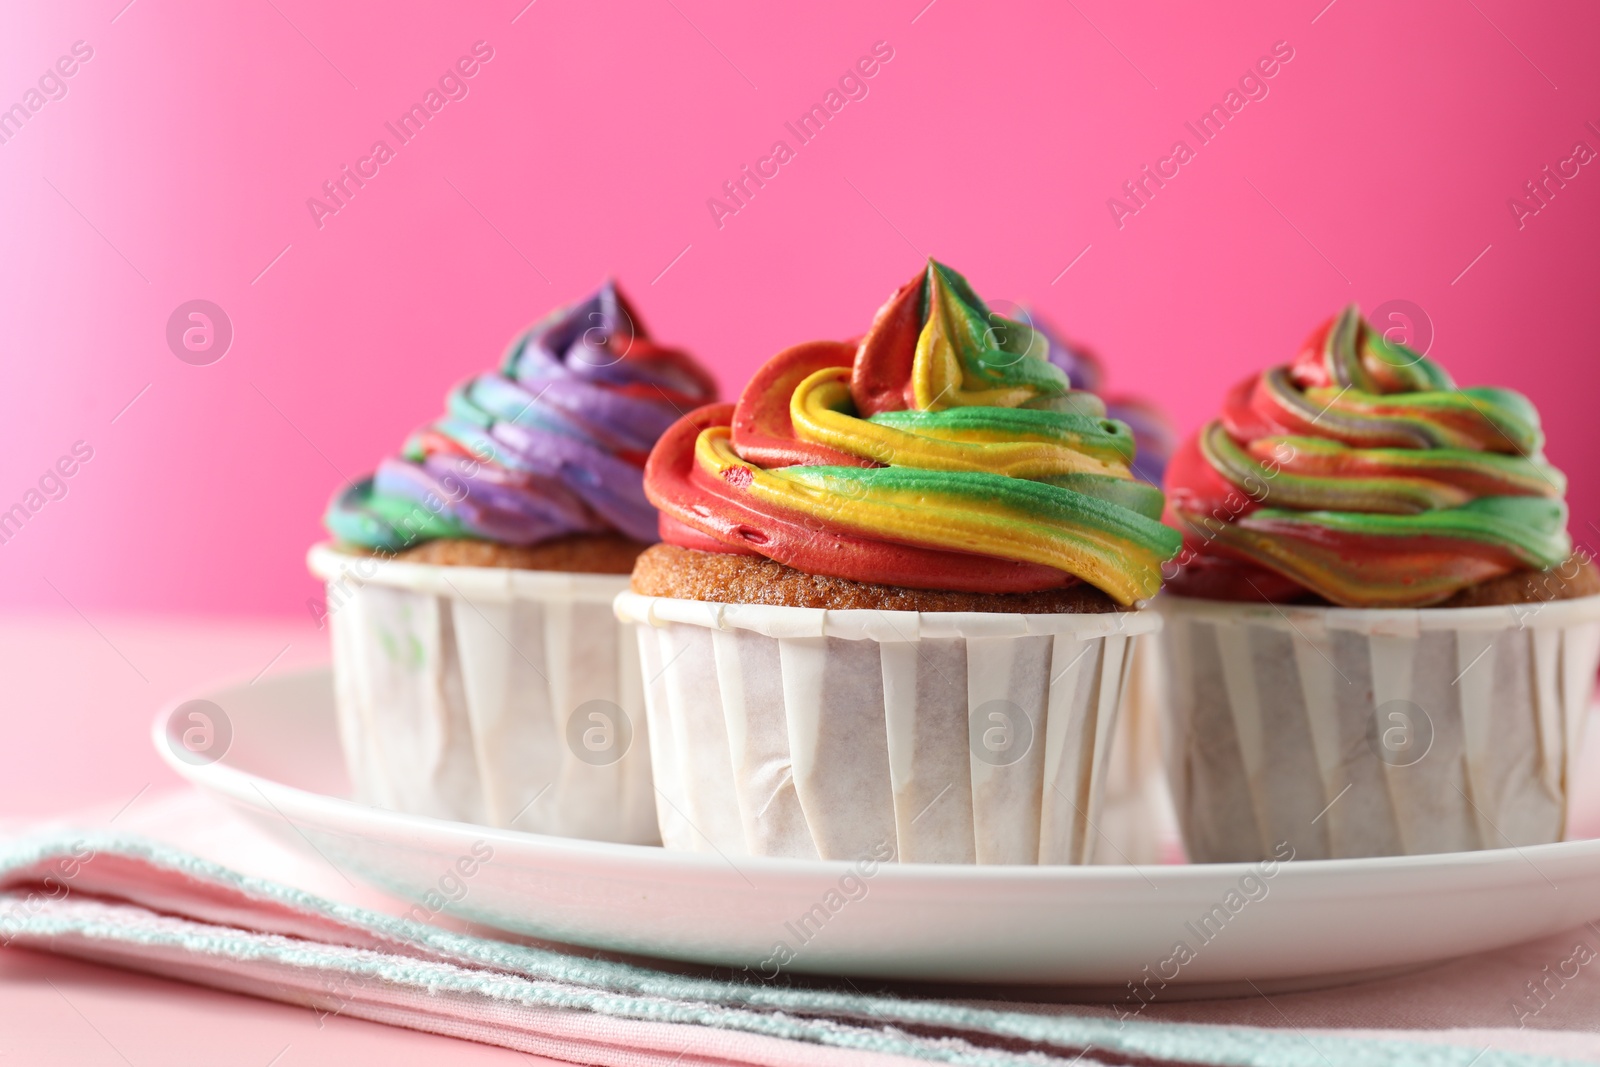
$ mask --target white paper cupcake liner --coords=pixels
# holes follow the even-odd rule
[[[611,601],[628,584],[627,576],[431,565],[355,556],[319,544],[310,551],[309,566],[327,585],[340,735],[356,798],[376,806],[412,813],[563,836],[642,844],[658,843],[649,761],[649,747],[636,640],[612,613]]]
[[[850,860],[892,852],[902,862],[1054,864],[1086,862],[1093,844],[1108,751],[1122,699],[1133,642],[1161,625],[1153,613],[1026,615],[829,610],[707,603],[623,593],[616,601],[617,615],[638,625],[662,840],[670,848],[740,854]]]
[[[1154,864],[1171,861],[1179,834],[1167,780],[1163,749],[1161,717],[1165,689],[1164,632],[1157,631],[1142,636],[1130,649],[1131,662],[1122,709],[1118,716],[1105,775],[1105,791],[1090,860],[1094,864]]]
[[[1168,623],[1162,639],[1168,653],[1169,775],[1189,858],[1196,863],[1266,859],[1279,842],[1289,842],[1300,859],[1431,853],[1548,843],[1562,839],[1572,775],[1600,658],[1600,598],[1459,609],[1367,610],[1240,604],[1163,596],[1156,603]]]

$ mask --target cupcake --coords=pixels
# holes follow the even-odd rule
[[[512,343],[497,371],[475,377],[450,392],[444,417],[417,432],[371,476],[335,495],[324,521],[334,540],[311,549],[310,569],[326,581],[341,738],[356,796],[373,805],[419,814],[560,835],[639,843],[657,841],[637,644],[609,609],[641,552],[656,539],[657,516],[641,488],[644,461],[657,438],[681,413],[716,398],[713,380],[688,354],[653,343],[621,293],[609,282],[591,297],[546,318]]]
[[[1287,841],[1300,859],[1409,854],[1537,844],[1561,839],[1573,769],[1600,653],[1600,579],[1586,554],[1572,555],[1562,474],[1544,461],[1539,416],[1527,398],[1503,388],[1457,388],[1440,365],[1384,338],[1352,306],[1314,332],[1292,362],[1249,378],[1230,391],[1220,415],[1180,449],[1167,472],[1168,521],[1184,531],[1184,550],[1170,568],[1162,608],[1167,621],[1172,739],[1170,775],[1192,861],[1256,860]]]
[[[736,404],[703,407],[662,435],[646,468],[646,493],[661,511],[662,543],[642,553],[617,612],[638,624],[663,842],[671,848],[822,859],[884,858],[945,863],[1077,863],[1087,856],[1132,643],[1160,621],[1133,609],[1159,589],[1161,564],[1179,549],[1179,536],[1160,523],[1161,491],[1132,477],[1133,434],[1048,360],[1031,327],[993,315],[959,274],[932,261],[882,307],[860,345],[816,341],[784,350],[756,372]]]

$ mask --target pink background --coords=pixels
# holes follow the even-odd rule
[[[62,0],[0,10],[0,107],[17,100],[79,39],[95,54],[0,150],[5,245],[0,260],[0,509],[16,501],[79,439],[95,455],[0,553],[0,603],[49,610],[281,613],[310,630],[303,556],[340,474],[358,476],[438,408],[451,383],[493,362],[516,330],[614,272],[658,336],[701,354],[731,391],[764,358],[795,340],[859,333],[880,301],[931,253],[959,268],[995,301],[1029,302],[1106,355],[1114,387],[1147,393],[1191,429],[1243,373],[1289,356],[1310,328],[1345,302],[1414,301],[1432,321],[1433,351],[1462,382],[1515,386],[1544,411],[1552,460],[1571,474],[1575,535],[1597,541],[1594,402],[1600,166],[1588,165],[1519,231],[1506,200],[1581,139],[1600,149],[1600,67],[1593,63],[1600,13],[1592,4],[1461,0],[1385,5],[1359,0],[1234,3],[1225,13],[1181,3],[980,4],[956,0],[759,5],[667,0],[628,3],[318,4],[303,0]],[[1169,147],[1278,40],[1295,50],[1269,88],[1119,231],[1105,202]],[[305,205],[479,39],[495,58],[320,231]],[[747,207],[718,230],[705,202],[785,131],[880,39],[895,56]],[[181,363],[164,340],[168,315],[195,297],[221,304],[235,327],[232,348],[212,366]]]

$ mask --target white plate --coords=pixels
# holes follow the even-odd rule
[[[1560,932],[1600,915],[1600,839],[1523,848],[1425,856],[1282,863],[1268,878],[1248,864],[1073,867],[880,865],[870,877],[854,878],[850,864],[686,853],[536,835],[389,812],[344,799],[348,786],[338,749],[330,673],[319,670],[203,694],[227,713],[232,743],[222,760],[197,767],[177,758],[166,743],[167,709],[154,724],[155,744],[176,772],[232,803],[298,849],[312,846],[343,871],[412,900],[461,884],[449,876],[459,859],[493,850],[445,910],[479,924],[574,945],[693,963],[795,973],[949,983],[1071,986],[1079,994],[1131,1001],[1130,981],[1155,991],[1167,979],[1162,998],[1264,988],[1305,988],[1408,968]]]

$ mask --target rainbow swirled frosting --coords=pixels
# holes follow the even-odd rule
[[[716,398],[715,382],[687,354],[653,343],[619,290],[609,281],[589,298],[551,314],[512,343],[498,371],[471,378],[450,392],[445,416],[411,436],[399,456],[385,459],[374,474],[335,496],[324,522],[339,541],[372,549],[397,550],[435,538],[469,538],[526,546],[569,534],[615,531],[646,544],[657,540],[657,516],[642,491],[643,464],[657,438],[682,412]]]
[[[1543,460],[1539,414],[1522,394],[1499,388],[1457,388],[1441,366],[1372,330],[1353,305],[1314,332],[1294,362],[1243,381],[1229,395],[1220,418],[1205,426],[1174,458],[1166,479],[1169,521],[1185,530],[1185,547],[1169,586],[1174,593],[1225,599],[1297,600],[1313,595],[1339,606],[1414,607],[1440,603],[1465,588],[1514,571],[1554,567],[1571,553],[1562,474]]]
[[[1088,582],[1124,605],[1149,597],[1159,589],[1161,564],[1179,550],[1179,534],[1160,523],[1160,489],[1133,479],[1134,442],[1128,426],[1107,418],[1102,401],[1073,389],[1030,327],[992,314],[959,274],[933,261],[884,305],[860,345],[816,341],[785,350],[759,369],[736,404],[701,408],[669,429],[649,458],[645,491],[661,511],[664,540],[691,549],[762,555],[811,574],[914,588],[993,593],[1036,591]]]

